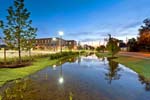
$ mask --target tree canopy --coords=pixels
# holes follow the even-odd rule
[[[32,39],[35,39],[36,34],[35,34],[37,30],[37,29],[31,26],[32,22],[33,21],[28,18],[30,18],[30,14],[32,13],[28,12],[27,8],[25,8],[24,0],[14,0],[14,4],[7,9],[8,13],[8,15],[6,17],[7,20],[5,24],[4,22],[3,32],[5,36],[4,38],[5,42],[9,48],[18,50],[19,60],[21,63],[21,50],[25,49],[29,47],[29,42],[26,42]]]

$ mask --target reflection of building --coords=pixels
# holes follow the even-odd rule
[[[55,40],[52,38],[38,38],[40,39],[35,39],[35,49],[39,49],[50,50],[57,50],[55,51],[60,50],[60,48],[61,44],[63,49],[69,49],[67,48],[72,47],[72,49],[76,49],[77,45],[77,42],[74,40],[66,40],[58,38],[55,39]]]

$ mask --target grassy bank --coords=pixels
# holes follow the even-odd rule
[[[103,53],[96,53],[96,56],[101,58],[104,57],[112,57],[112,55],[107,52]]]
[[[125,66],[130,68],[136,72],[140,75],[144,77],[148,80],[150,80],[150,61],[148,60],[143,59],[139,58],[131,57],[127,56],[123,56],[117,55],[118,58],[114,59],[113,60],[121,64],[125,65]],[[97,56],[100,57],[110,57],[111,55],[107,53],[97,53]]]
[[[38,71],[48,66],[50,66],[57,63],[58,61],[62,60],[62,58],[64,58],[73,56],[77,56],[78,54],[74,55],[70,55],[65,57],[62,57],[58,59],[56,59],[50,60],[50,59],[49,55],[48,57],[44,57],[35,59],[35,60],[32,64],[32,65],[26,67],[18,68],[0,68],[0,87],[7,82],[13,80],[25,77]]]
[[[118,62],[130,68],[136,72],[140,75],[143,76],[148,80],[150,80],[150,61],[148,60],[138,58],[132,57],[123,56],[119,56],[116,60],[115,58],[114,61]]]

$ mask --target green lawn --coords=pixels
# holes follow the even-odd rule
[[[131,57],[127,56],[123,56],[117,55],[118,58],[114,59],[113,60],[121,64],[125,65],[125,66],[130,68],[136,72],[140,75],[143,76],[148,80],[150,80],[150,60],[147,60],[139,58]],[[107,53],[98,53],[97,56],[100,57],[111,57],[111,55]]]
[[[32,65],[26,67],[16,68],[0,68],[0,87],[4,84],[9,81],[14,80],[25,77],[38,71],[48,66],[53,66],[51,65],[63,63],[62,61],[65,59],[66,61],[69,58],[78,56],[78,52],[64,52],[60,54],[59,53],[55,54],[47,55],[38,56],[34,56],[35,61],[32,64]],[[7,60],[14,61],[10,59],[9,59]]]
[[[48,67],[47,66],[55,64],[58,60],[59,61],[59,59],[57,60],[49,60],[49,58],[39,58],[41,59],[37,59],[33,64],[33,65],[27,67],[17,68],[12,68],[14,69],[8,68],[1,68],[0,71],[0,86],[1,86],[7,82],[13,80],[17,79],[22,78],[36,72],[37,71],[38,71],[44,68],[44,67]]]
[[[120,56],[116,59],[113,60],[117,62],[118,62],[130,68],[136,72],[140,75],[144,76],[146,79],[150,80],[150,60],[148,60],[132,57]]]

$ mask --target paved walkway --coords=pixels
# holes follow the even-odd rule
[[[145,59],[149,59],[150,61],[150,53],[146,53],[138,52],[120,52],[119,55],[128,56],[139,58]]]

